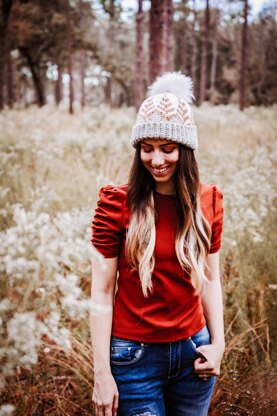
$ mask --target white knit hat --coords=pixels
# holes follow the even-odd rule
[[[136,123],[132,130],[131,143],[135,148],[139,141],[145,138],[164,138],[182,144],[195,150],[198,146],[197,134],[197,130],[193,120],[193,117],[190,105],[194,99],[193,92],[193,87],[191,78],[184,75],[179,72],[168,72],[163,75],[158,77],[155,81],[149,88],[148,97],[142,104],[139,110]]]

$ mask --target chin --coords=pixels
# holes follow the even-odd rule
[[[154,180],[157,182],[160,182],[165,183],[169,181],[171,179],[169,178],[155,178],[154,176]]]
[[[154,180],[157,182],[167,182],[171,180],[172,179],[172,175],[168,175],[163,177],[164,176],[158,176],[152,175]]]

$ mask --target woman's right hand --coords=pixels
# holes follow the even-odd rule
[[[119,393],[114,378],[110,372],[106,371],[100,374],[95,373],[94,387],[92,397],[92,401],[94,406],[95,412],[95,416],[116,416],[117,414]]]

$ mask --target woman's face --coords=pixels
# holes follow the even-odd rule
[[[144,139],[141,144],[140,156],[143,164],[153,177],[156,183],[156,191],[163,193],[174,193],[174,183],[173,176],[176,170],[178,159],[179,161],[179,144],[165,139]]]

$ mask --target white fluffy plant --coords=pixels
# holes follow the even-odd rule
[[[0,416],[8,416],[13,415],[15,410],[15,406],[14,406],[10,404],[5,404],[0,407]]]
[[[239,154],[236,148],[226,149],[224,154],[222,153],[219,161],[218,152],[210,152],[208,158],[204,154],[200,162],[202,177],[209,178],[212,182],[214,178],[218,178],[217,183],[224,192],[224,206],[225,210],[224,233],[224,245],[225,249],[231,248],[238,245],[247,236],[253,244],[261,244],[267,237],[268,229],[266,225],[267,218],[276,210],[275,202],[277,195],[277,191],[276,184],[274,180],[277,160],[277,152],[272,152],[265,146],[258,146],[252,149],[245,149]]]
[[[68,212],[59,213],[52,219],[49,214],[40,212],[34,209],[27,212],[20,204],[12,205],[14,225],[6,230],[0,233],[1,245],[0,251],[2,288],[6,296],[0,303],[0,362],[2,363],[0,375],[0,391],[4,386],[6,377],[13,375],[17,368],[25,368],[29,369],[38,362],[38,350],[42,343],[42,336],[46,336],[64,348],[70,348],[70,330],[64,327],[62,316],[79,320],[88,319],[89,304],[89,298],[85,296],[79,285],[81,276],[89,278],[91,259],[94,253],[89,242],[92,209],[74,209]]]

